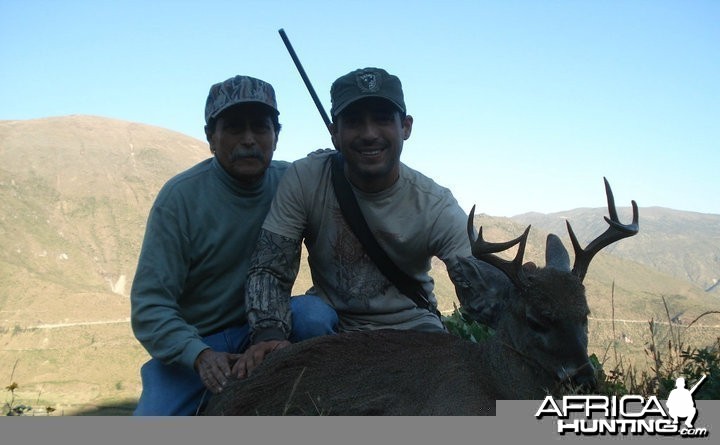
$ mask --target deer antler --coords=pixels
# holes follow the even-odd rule
[[[604,217],[610,227],[604,233],[588,244],[586,248],[582,250],[568,220],[566,222],[568,230],[575,253],[575,260],[572,272],[582,281],[586,275],[590,263],[595,254],[605,247],[624,238],[632,236],[638,233],[639,229],[639,223],[638,208],[636,202],[632,199],[633,215],[633,220],[631,224],[623,225],[619,221],[611,188],[606,178],[604,179],[610,217]]]
[[[467,229],[471,245],[471,250],[474,257],[491,265],[502,271],[514,284],[517,288],[522,289],[526,288],[529,284],[522,267],[522,262],[530,226],[528,226],[523,234],[519,237],[513,240],[501,243],[490,243],[483,240],[482,231],[482,226],[478,232],[478,238],[475,240],[473,223],[475,206],[473,206],[468,219]],[[508,261],[492,254],[506,250],[519,244],[519,248],[513,261]]]

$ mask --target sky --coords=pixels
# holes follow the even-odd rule
[[[381,67],[401,78],[409,114],[414,118],[412,135],[404,144],[402,161],[450,189],[464,209],[496,216],[511,216],[527,212],[551,213],[582,207],[605,207],[603,176],[610,180],[618,206],[627,207],[633,198],[642,207],[656,206],[720,215],[720,1],[612,1],[471,0],[467,1],[212,1],[0,0],[0,120],[20,120],[77,114],[96,115],[162,127],[204,140],[204,105],[210,85],[241,73],[269,81],[276,89],[282,127],[275,158],[292,161],[316,149],[332,146],[328,133],[277,31],[284,28],[326,110],[330,109],[329,85],[338,77],[358,68]]]

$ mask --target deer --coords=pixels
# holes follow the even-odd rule
[[[583,249],[567,220],[567,229],[576,256],[571,269],[568,252],[557,235],[549,234],[546,241],[545,267],[530,267],[523,259],[530,226],[517,239],[493,244],[484,240],[481,226],[476,237],[473,224],[475,207],[470,212],[467,225],[472,257],[458,258],[458,266],[450,271],[461,305],[471,317],[494,328],[494,336],[476,343],[448,333],[392,330],[385,329],[342,333],[305,340],[274,352],[246,379],[231,381],[222,392],[211,398],[203,415],[495,415],[496,400],[539,400],[549,395],[559,397],[569,386],[591,388],[595,385],[595,371],[588,357],[588,307],[583,280],[593,257],[607,245],[639,233],[638,205],[632,200],[633,218],[630,224],[620,223],[609,183],[604,179],[610,217],[604,218],[610,227]],[[496,254],[518,246],[514,260],[507,260]]]

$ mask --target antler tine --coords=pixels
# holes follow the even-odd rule
[[[632,236],[639,232],[639,214],[636,202],[633,199],[631,202],[633,210],[633,219],[631,224],[623,225],[619,220],[613,194],[608,181],[604,178],[610,218],[604,217],[605,220],[609,225],[608,229],[594,240],[588,244],[586,248],[582,250],[568,220],[566,223],[571,240],[575,253],[575,260],[572,272],[582,281],[586,274],[590,263],[595,254],[607,246],[624,238]]]
[[[528,283],[522,267],[522,263],[526,244],[530,226],[528,226],[522,235],[515,239],[510,241],[499,243],[491,243],[484,241],[482,233],[482,225],[478,231],[478,238],[475,240],[473,223],[475,206],[473,206],[468,219],[468,235],[470,240],[472,253],[474,257],[495,267],[504,273],[513,283],[517,287],[521,289],[527,287]],[[503,259],[493,254],[509,249],[515,245],[519,245],[515,258],[511,261]]]

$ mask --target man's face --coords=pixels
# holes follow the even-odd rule
[[[400,157],[404,140],[409,138],[412,126],[412,116],[401,119],[399,110],[390,102],[379,98],[367,98],[353,103],[341,112],[332,128],[332,138],[335,148],[341,151],[346,160],[346,172],[350,181],[357,187],[368,192],[374,192],[386,189],[396,182],[399,174]]]
[[[211,149],[226,172],[244,185],[251,186],[262,178],[271,161],[277,142],[277,137],[273,122],[268,108],[260,104],[249,103],[234,106],[222,112],[217,119],[214,132],[206,135]]]

